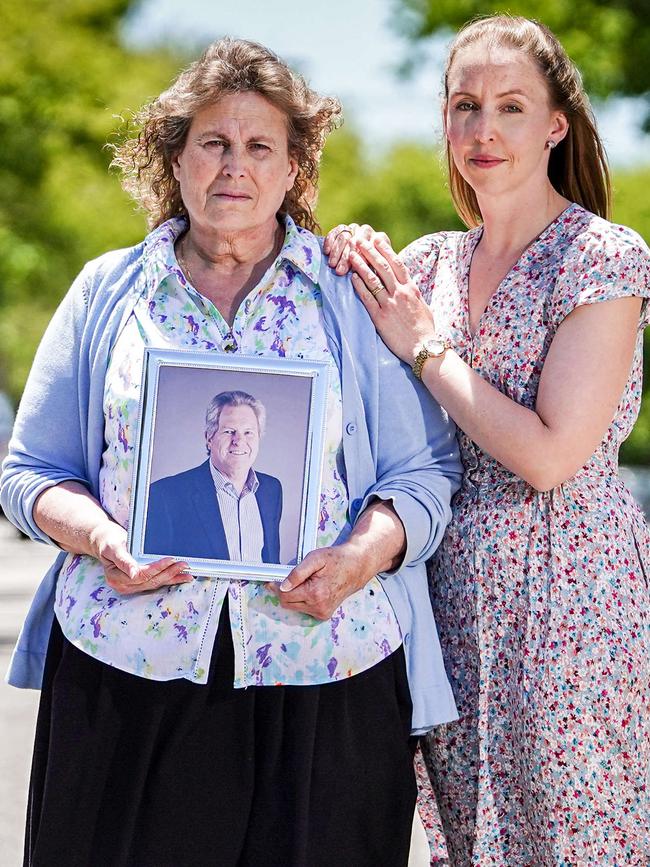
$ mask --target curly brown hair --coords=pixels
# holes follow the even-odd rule
[[[327,136],[340,122],[341,106],[336,98],[324,97],[309,88],[304,78],[268,49],[254,42],[226,37],[211,43],[201,57],[180,73],[170,88],[135,114],[130,127],[135,132],[114,148],[113,166],[121,170],[123,187],[148,214],[149,224],[153,229],[171,217],[188,216],[172,166],[172,161],[183,149],[192,120],[197,112],[228,94],[257,92],[286,115],[289,153],[299,166],[293,188],[286,193],[281,210],[291,216],[296,223],[312,231],[319,230],[313,211],[316,201],[321,153]]]

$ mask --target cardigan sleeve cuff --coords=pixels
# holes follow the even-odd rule
[[[39,528],[34,519],[33,514],[34,505],[42,492],[65,481],[75,481],[87,486],[87,482],[83,478],[64,473],[59,476],[55,473],[51,473],[46,477],[35,473],[27,480],[23,474],[20,486],[16,486],[16,490],[11,490],[11,485],[7,485],[7,490],[2,503],[6,516],[23,532],[33,540],[42,542],[60,548],[59,544]]]
[[[429,511],[410,495],[397,490],[382,489],[378,491],[369,491],[363,500],[355,522],[367,507],[370,501],[377,500],[391,504],[404,527],[406,542],[405,552],[399,564],[392,570],[380,573],[380,575],[392,575],[400,571],[404,566],[416,561],[421,558],[422,551],[426,549],[434,531]],[[447,521],[441,515],[441,530],[446,526]]]

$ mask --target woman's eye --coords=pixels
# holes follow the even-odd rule
[[[205,147],[206,146],[213,147],[217,147],[224,146],[225,148],[225,142],[222,140],[218,140],[214,139],[212,140],[208,140],[204,142]]]
[[[521,110],[519,106],[512,104],[505,106],[504,110],[508,113],[521,113]]]
[[[269,150],[269,147],[265,144],[257,142],[255,142],[250,145],[251,149],[255,150],[256,151],[265,151]]]
[[[476,106],[473,102],[465,101],[457,104],[456,106],[456,110],[463,111],[470,111],[476,108]]]

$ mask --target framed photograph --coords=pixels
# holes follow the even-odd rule
[[[330,363],[180,350],[147,348],[145,356],[129,530],[129,549],[137,562],[148,563],[168,555],[187,561],[195,575],[269,581],[282,580],[315,545],[319,516],[326,408]]]

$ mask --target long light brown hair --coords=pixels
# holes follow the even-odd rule
[[[197,112],[228,94],[254,92],[259,94],[284,113],[287,120],[288,147],[290,156],[298,163],[298,173],[292,188],[286,194],[280,210],[287,213],[300,225],[312,230],[319,228],[313,213],[317,195],[320,158],[326,138],[339,121],[341,112],[339,100],[322,96],[310,89],[304,79],[275,54],[258,43],[226,37],[211,44],[199,59],[182,72],[169,89],[135,115],[131,127],[136,130],[114,149],[113,165],[122,172],[124,189],[148,212],[150,226],[155,227],[171,217],[188,216],[172,166],[173,159],[183,150],[192,120]]]
[[[609,219],[611,210],[611,183],[605,150],[598,133],[591,105],[583,87],[581,75],[554,34],[543,24],[523,17],[503,15],[494,15],[476,19],[468,23],[459,31],[450,48],[445,69],[444,82],[445,110],[448,98],[448,77],[456,56],[463,49],[476,43],[507,47],[522,51],[536,64],[546,82],[552,107],[564,113],[569,123],[568,133],[550,154],[548,170],[549,179],[558,193],[600,216]],[[447,159],[451,195],[458,214],[469,228],[482,222],[482,216],[475,192],[460,173],[453,160],[449,143],[446,143]]]

